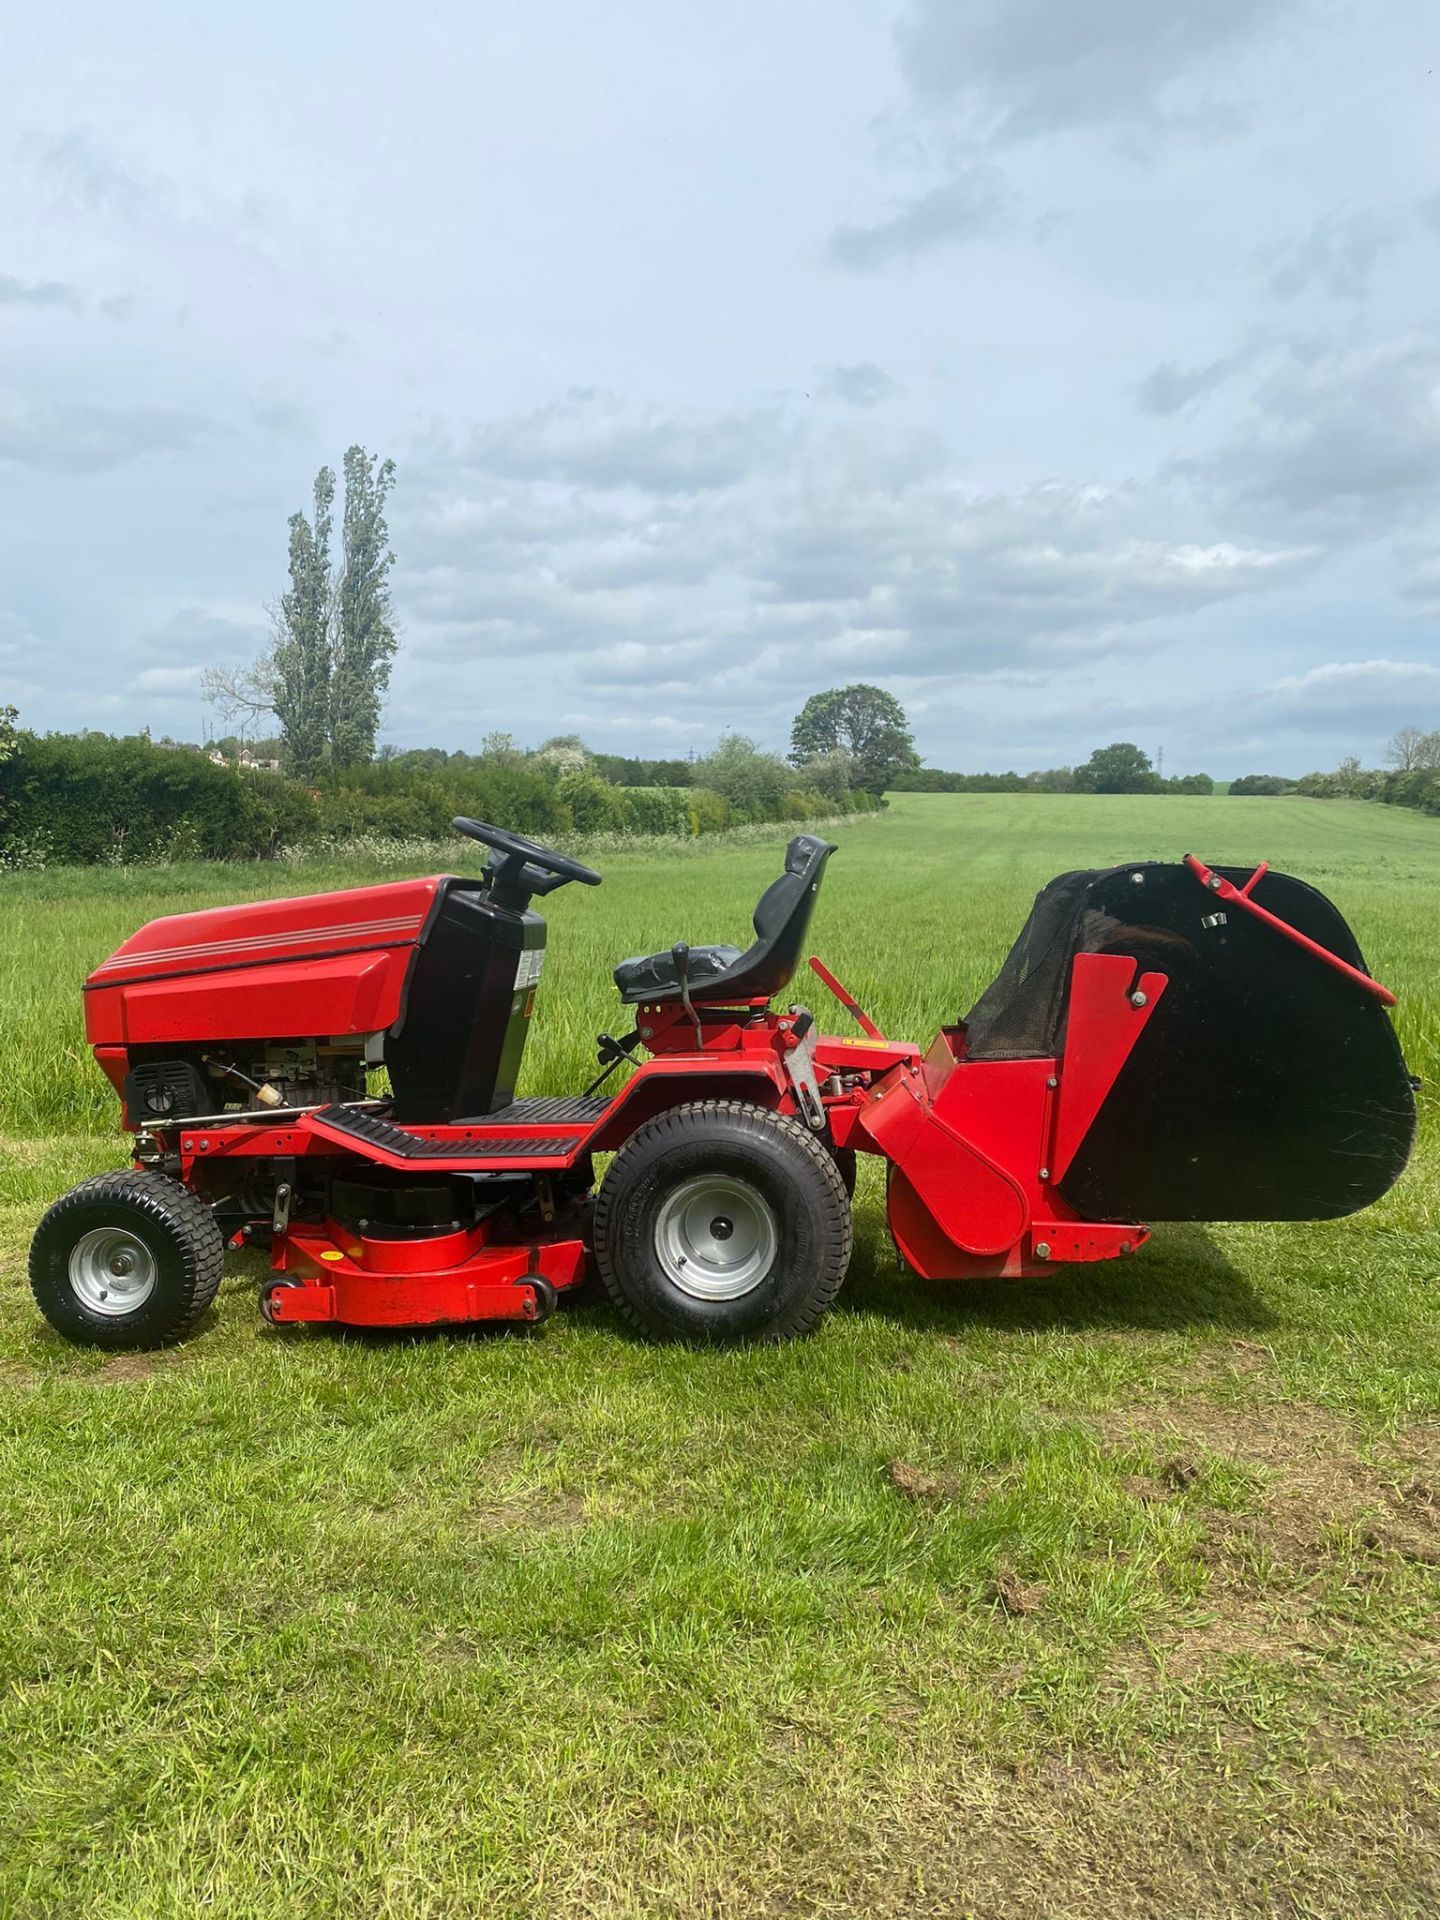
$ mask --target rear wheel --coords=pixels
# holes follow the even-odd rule
[[[55,1203],[43,1218],[30,1246],[30,1278],[38,1307],[55,1330],[71,1341],[106,1348],[155,1348],[185,1336],[202,1317],[218,1290],[223,1268],[224,1242],[209,1209],[191,1193],[161,1174],[144,1170],[104,1174],[83,1182]]]
[[[633,1325],[654,1338],[718,1341],[746,1338],[777,1341],[806,1332],[830,1303],[843,1280],[851,1250],[851,1218],[844,1186],[829,1149],[795,1119],[738,1103],[704,1102],[680,1107],[643,1125],[617,1154],[599,1191],[594,1220],[594,1251],[607,1291]]]

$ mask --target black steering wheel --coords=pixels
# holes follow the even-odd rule
[[[588,866],[509,831],[462,816],[452,819],[454,830],[490,848],[500,858],[490,863],[489,871],[493,875],[491,891],[504,904],[505,900],[547,893],[573,880],[591,886],[601,885],[603,876]]]

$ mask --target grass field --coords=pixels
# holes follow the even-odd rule
[[[78,980],[134,924],[160,911],[372,878],[361,870],[172,869],[0,876],[0,1915],[782,1916],[1428,1915],[1440,1900],[1440,1311],[1440,1130],[1428,1099],[1415,1164],[1372,1213],[1323,1227],[1166,1228],[1132,1261],[1040,1285],[929,1288],[895,1272],[873,1171],[862,1172],[851,1280],[814,1340],[782,1350],[707,1353],[647,1348],[595,1306],[564,1314],[539,1334],[373,1341],[261,1330],[254,1260],[235,1262],[213,1315],[180,1351],[110,1359],[60,1346],[34,1315],[23,1271],[29,1232],[56,1192],[122,1157],[107,1093],[84,1055]],[[842,827],[811,941],[891,1031],[923,1039],[989,980],[1039,884],[1063,868],[1142,856],[1270,861],[1321,885],[1352,919],[1373,970],[1400,990],[1399,1029],[1415,1072],[1440,1075],[1440,822],[1354,803],[912,795],[880,819]],[[526,1092],[568,1091],[589,1073],[595,1032],[616,1020],[609,965],[675,939],[738,938],[780,851],[777,844],[605,856],[605,889],[559,894]]]

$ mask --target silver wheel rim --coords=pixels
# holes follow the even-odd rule
[[[153,1252],[136,1234],[119,1227],[103,1227],[83,1233],[70,1252],[68,1267],[70,1284],[78,1300],[93,1314],[117,1318],[134,1312],[152,1296],[158,1279],[158,1266]]]
[[[739,1178],[708,1174],[681,1183],[664,1200],[657,1216],[654,1239],[657,1257],[667,1278],[682,1292],[701,1301],[729,1301],[743,1296],[759,1285],[774,1264],[779,1235],[770,1205],[754,1187]]]

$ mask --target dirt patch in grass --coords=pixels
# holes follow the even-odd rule
[[[1385,1545],[1427,1560],[1440,1541],[1440,1504],[1425,1466],[1438,1442],[1429,1428],[1415,1428],[1389,1445],[1390,1462],[1373,1457],[1352,1425],[1324,1408],[1301,1402],[1230,1408],[1195,1398],[1099,1417],[1095,1423],[1106,1439],[1117,1444],[1142,1442],[1153,1452],[1157,1439],[1175,1447],[1153,1475],[1131,1476],[1128,1484],[1138,1497],[1150,1500],[1186,1495],[1202,1501],[1207,1461],[1219,1460],[1256,1475],[1257,1495],[1254,1513],[1207,1512],[1208,1525],[1219,1542],[1265,1548],[1278,1562],[1303,1568],[1347,1530],[1369,1551]]]
[[[1273,1365],[1273,1354],[1267,1346],[1252,1340],[1238,1338],[1215,1344],[1186,1364],[1188,1382],[1196,1386],[1238,1377],[1250,1377],[1267,1371]]]
[[[1264,1734],[1209,1718],[1186,1741],[1159,1746],[1140,1766],[1103,1751],[1061,1748],[1016,1761],[907,1743],[908,1721],[889,1715],[900,1749],[891,1779],[863,1809],[833,1801],[825,1792],[826,1756],[813,1728],[800,1724],[774,1746],[777,1769],[806,1768],[814,1786],[806,1809],[789,1806],[764,1843],[713,1861],[689,1844],[683,1853],[657,1834],[649,1845],[644,1900],[631,1887],[611,1905],[592,1883],[574,1907],[619,1915],[656,1911],[727,1920],[1076,1920],[1260,1920],[1271,1915],[1341,1920],[1370,1915],[1410,1920],[1433,1914],[1440,1883],[1440,1827],[1428,1753],[1420,1743],[1365,1744],[1338,1727],[1315,1724],[1300,1750],[1279,1751]]]
[[[847,1913],[857,1915],[963,1915],[979,1920],[1148,1920],[1160,1914],[1215,1920],[1283,1913],[1348,1920],[1358,1914],[1418,1915],[1432,1912],[1440,1877],[1440,1833],[1426,1752],[1394,1747],[1369,1751],[1336,1729],[1333,1738],[1317,1728],[1308,1765],[1277,1763],[1275,1757],[1236,1746],[1229,1766],[1214,1768],[1198,1748],[1163,1751],[1142,1774],[1094,1753],[1057,1754],[1011,1779],[980,1765],[914,1790],[899,1811],[903,1838],[892,1839],[888,1868],[852,1886]],[[1256,1775],[1282,1789],[1287,1818],[1263,1819]]]
[[[885,1472],[890,1483],[905,1499],[923,1503],[957,1498],[959,1489],[953,1477],[930,1474],[896,1457],[888,1463]]]
[[[107,1358],[91,1377],[90,1384],[102,1387],[124,1386],[144,1383],[153,1378],[157,1371],[157,1362],[154,1356],[146,1353],[126,1353]]]
[[[1236,1408],[1192,1399],[1102,1417],[1096,1424],[1113,1444],[1143,1444],[1162,1458],[1154,1472],[1125,1477],[1126,1490],[1148,1504],[1183,1499],[1204,1530],[1198,1555],[1210,1573],[1203,1604],[1209,1617],[1155,1636],[1144,1658],[1129,1651],[1109,1669],[1116,1685],[1142,1684],[1160,1674],[1172,1681],[1187,1681],[1220,1660],[1242,1657],[1291,1666],[1325,1659],[1346,1631],[1333,1610],[1333,1591],[1373,1585],[1397,1561],[1413,1566],[1440,1567],[1440,1504],[1433,1479],[1416,1468],[1435,1445],[1432,1429],[1414,1429],[1372,1456],[1354,1426],[1325,1409],[1302,1402]],[[1206,1476],[1219,1463],[1254,1475],[1253,1507],[1238,1511],[1206,1501]]]
[[[581,1528],[589,1517],[585,1500],[579,1494],[546,1492],[520,1493],[480,1503],[471,1510],[470,1521],[477,1530],[492,1533],[568,1530]]]
[[[158,1368],[154,1355],[142,1353],[125,1353],[106,1358],[99,1366],[81,1365],[58,1372],[39,1368],[12,1358],[0,1358],[0,1388],[32,1388],[49,1381],[62,1381],[68,1384],[100,1388],[138,1384],[150,1380]]]
[[[1108,1441],[1119,1442],[1172,1436],[1177,1445],[1223,1452],[1260,1463],[1294,1462],[1305,1457],[1354,1448],[1354,1430],[1348,1422],[1324,1408],[1304,1402],[1258,1403],[1247,1406],[1224,1405],[1195,1395],[1180,1399],[1162,1400],[1146,1407],[1131,1406],[1092,1417],[1092,1423]]]
[[[1049,1592],[1048,1584],[1024,1580],[1008,1563],[1002,1562],[998,1568],[991,1587],[991,1600],[1009,1616],[1018,1617],[1036,1613],[1042,1608]]]

